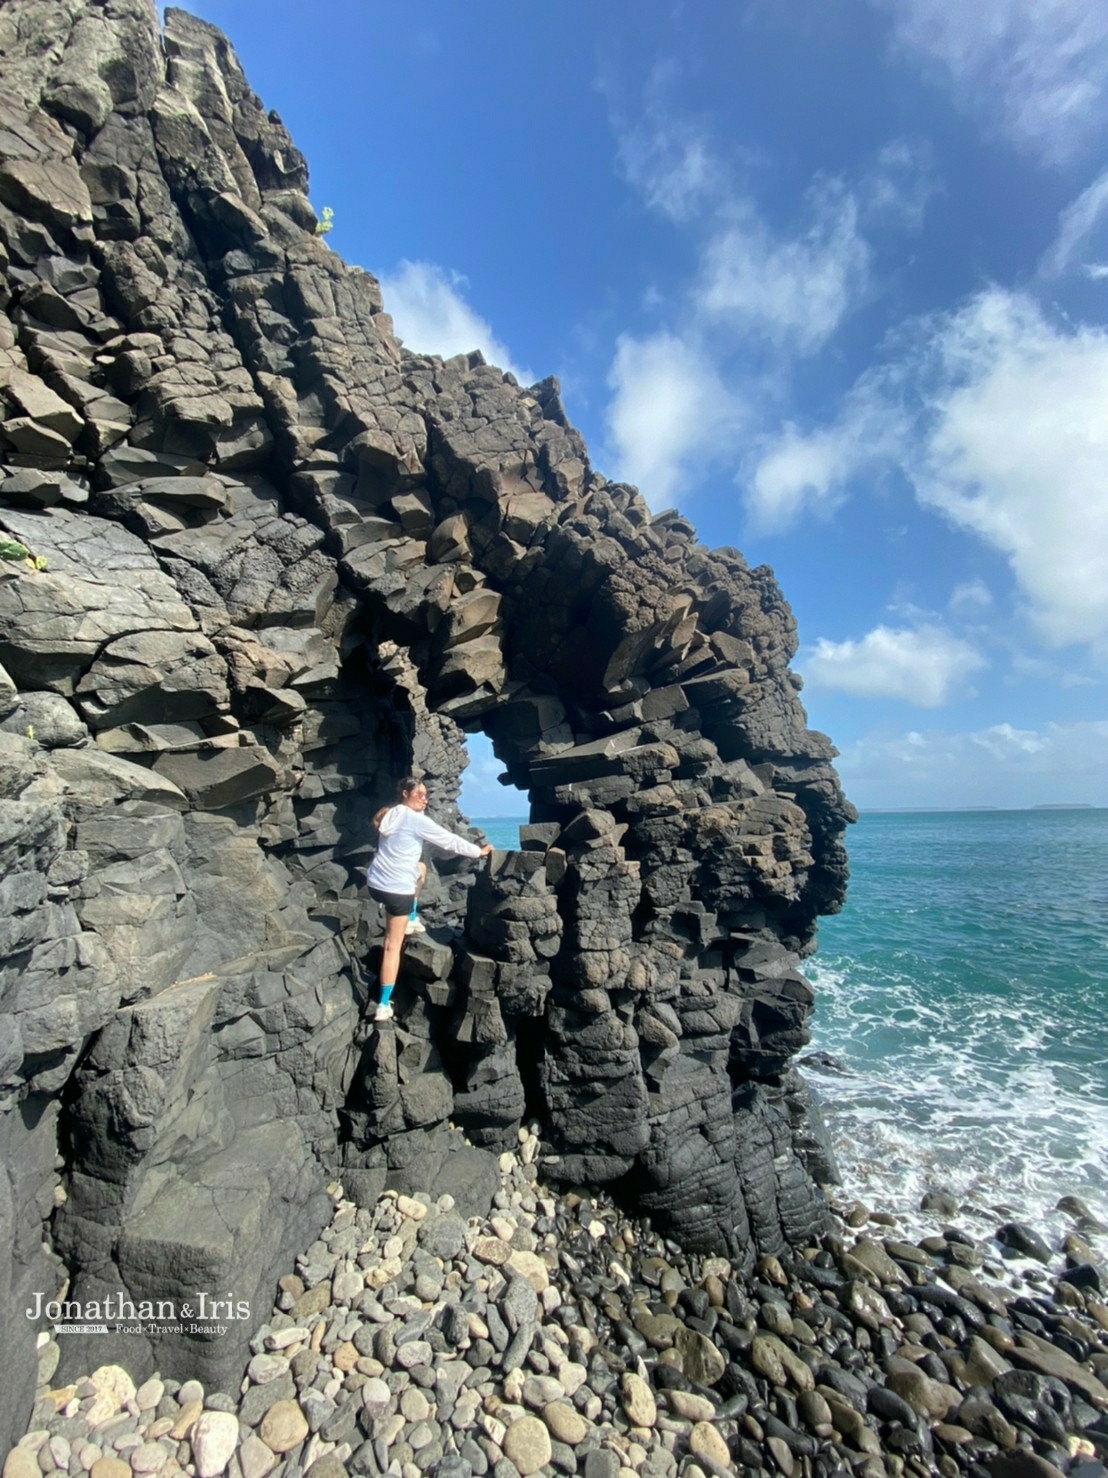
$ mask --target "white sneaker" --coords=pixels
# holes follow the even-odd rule
[[[393,1019],[394,1015],[394,1007],[390,1004],[377,1004],[374,1020],[376,1023],[385,1022]]]
[[[425,927],[418,917],[414,919],[409,918],[405,930],[405,936],[417,935],[426,933]]]

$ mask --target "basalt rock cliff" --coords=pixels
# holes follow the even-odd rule
[[[544,1180],[610,1185],[690,1247],[726,1250],[740,1263],[805,1239],[822,1225],[826,1152],[792,1058],[804,1041],[813,996],[797,965],[845,889],[844,802],[824,736],[808,731],[791,672],[795,624],[769,570],[702,545],[677,513],[652,516],[636,492],[596,473],[549,380],[525,389],[474,354],[443,362],[402,348],[371,275],[342,263],[317,234],[303,158],[249,88],[226,40],[210,26],[171,9],[162,35],[148,0],[5,0],[0,16],[0,584],[0,1310],[8,1338],[5,1438],[27,1418],[34,1383],[34,1295],[75,1301],[220,1297],[268,1308],[273,1279],[319,1232],[332,1178],[364,1200],[388,1184],[453,1190],[463,1208],[488,1196],[490,1153],[512,1143],[525,1116],[541,1124]],[[456,827],[464,733],[481,730],[531,806],[523,847],[478,870],[455,859],[436,863],[425,905],[430,934],[410,944],[395,1026],[367,1028],[375,918],[356,874],[372,853],[371,815],[413,767],[428,778],[437,817]],[[237,1381],[245,1339],[150,1333],[66,1340],[67,1369],[118,1359],[134,1371]]]

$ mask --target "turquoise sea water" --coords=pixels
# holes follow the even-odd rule
[[[486,835],[493,846],[499,849],[517,849],[519,845],[519,827],[526,823],[526,817],[515,818],[487,817],[475,817],[471,819],[471,824],[481,829]]]
[[[1045,1229],[1064,1225],[1051,1214],[1059,1195],[1075,1192],[1108,1221],[1108,810],[867,814],[847,834],[852,879],[844,913],[820,923],[820,950],[804,967],[817,993],[812,1045],[839,1058],[846,1073],[806,1070],[827,1104],[829,1122],[848,1186],[886,1209],[911,1211],[927,1186],[948,1186],[995,1224],[990,1208],[1002,1204]]]
[[[1069,1224],[1052,1213],[1061,1194],[1079,1194],[1108,1222],[1108,810],[867,814],[847,834],[852,874],[847,905],[840,915],[821,921],[819,953],[804,963],[817,995],[811,1048],[837,1059],[841,1072],[810,1063],[803,1069],[822,1099],[848,1193],[910,1218],[927,1187],[947,1187],[979,1211],[982,1228],[995,1226],[997,1205],[1050,1233]],[[518,845],[517,820],[480,823],[496,846]]]

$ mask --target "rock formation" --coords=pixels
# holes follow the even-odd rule
[[[325,1223],[330,1179],[358,1195],[430,1181],[475,1207],[488,1192],[489,1153],[512,1140],[524,1115],[541,1123],[543,1178],[610,1186],[691,1248],[726,1251],[740,1264],[811,1235],[825,1214],[813,1181],[831,1173],[792,1055],[805,1041],[812,994],[796,967],[845,889],[844,802],[826,738],[807,730],[793,674],[794,623],[769,570],[697,544],[689,523],[596,474],[550,380],[526,389],[473,354],[444,361],[408,353],[394,336],[374,279],[327,250],[307,198],[307,168],[275,113],[266,113],[217,30],[173,9],[160,36],[152,0],[7,0],[0,8],[0,551],[0,1315],[10,1335],[3,1438],[27,1419],[34,1379],[32,1297],[231,1298],[268,1308],[273,1278]],[[366,1028],[373,917],[354,871],[372,855],[371,813],[414,766],[433,786],[432,812],[456,827],[464,733],[481,730],[532,807],[522,852],[497,854],[486,871],[439,863],[426,896],[431,933],[411,945],[395,1028]],[[108,1359],[213,1381],[238,1378],[243,1343],[151,1335],[65,1342],[73,1369]]]

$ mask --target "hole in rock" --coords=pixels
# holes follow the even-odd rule
[[[493,752],[491,741],[482,733],[467,735],[466,744],[470,764],[463,774],[459,808],[472,824],[480,828],[495,848],[515,850],[520,846],[519,827],[529,820],[529,802],[526,793],[511,785],[504,785],[498,778],[504,768]]]

